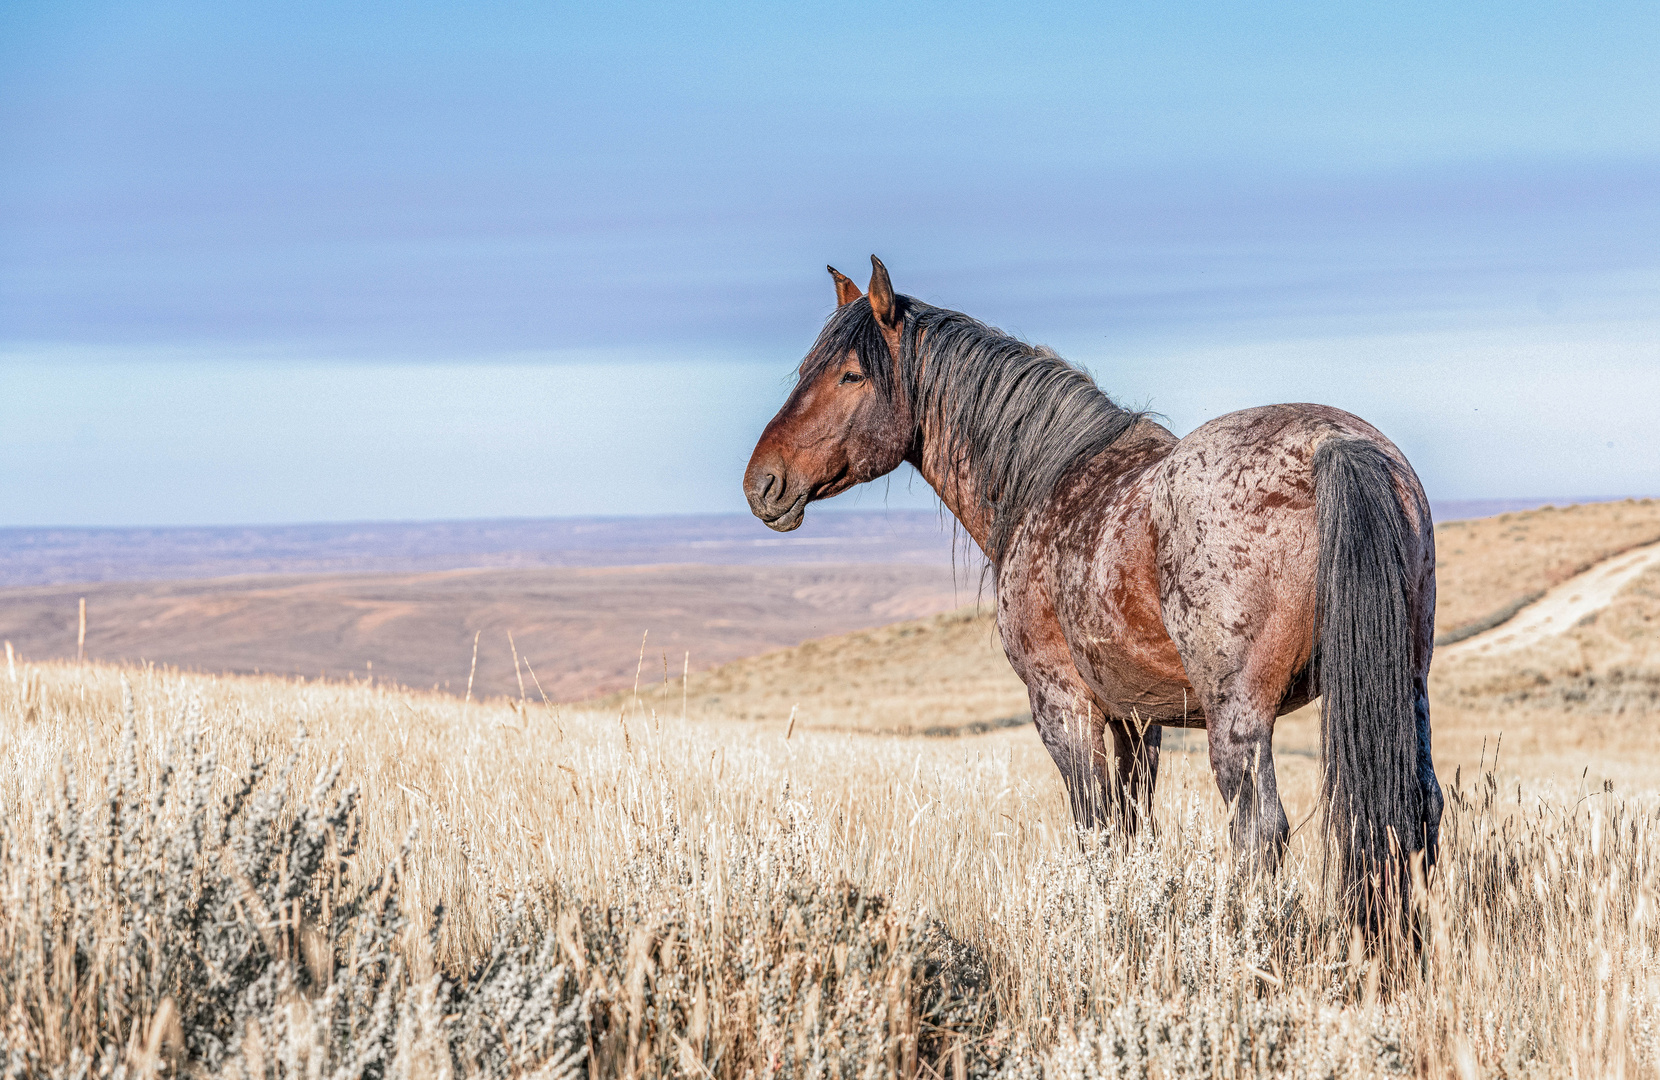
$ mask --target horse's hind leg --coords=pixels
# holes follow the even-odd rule
[[[1276,709],[1258,707],[1241,698],[1228,698],[1208,710],[1209,759],[1221,794],[1231,809],[1230,836],[1235,849],[1257,867],[1268,872],[1276,871],[1289,835],[1289,824],[1278,793],[1272,750],[1272,738]]]
[[[1210,761],[1218,787],[1232,814],[1230,831],[1235,850],[1266,871],[1277,869],[1290,829],[1278,792],[1271,740],[1280,705],[1298,672],[1307,664],[1306,634],[1300,628],[1300,612],[1287,609],[1269,612],[1256,634],[1239,633],[1234,627],[1220,626],[1202,610],[1189,607],[1176,618],[1174,636],[1191,681],[1205,709]]]
[[[1178,521],[1186,536],[1205,535],[1206,543],[1166,569],[1161,584],[1164,617],[1190,680],[1204,708],[1212,768],[1221,794],[1232,812],[1230,831],[1236,852],[1267,871],[1277,868],[1290,831],[1277,787],[1271,741],[1281,704],[1311,660],[1314,618],[1312,592],[1301,585],[1313,579],[1314,544],[1299,541],[1296,528],[1283,529],[1272,547],[1220,508],[1208,510],[1222,523],[1205,530]],[[1229,573],[1216,573],[1218,564],[1229,568]]]

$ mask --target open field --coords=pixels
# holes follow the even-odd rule
[[[1581,624],[1513,651],[1449,650],[1431,673],[1437,766],[1449,794],[1442,860],[1419,898],[1424,951],[1402,966],[1363,952],[1321,883],[1315,710],[1281,718],[1274,754],[1294,834],[1286,869],[1272,882],[1241,878],[1231,862],[1202,732],[1167,732],[1152,838],[1075,837],[1057,773],[1024,716],[1025,692],[1003,661],[988,615],[970,608],[821,639],[667,680],[578,706],[546,705],[534,691],[469,700],[372,683],[183,674],[152,666],[17,662],[0,673],[0,1039],[9,1075],[386,1076],[988,1077],[1660,1075],[1660,743],[1660,569],[1648,569]],[[1505,553],[1503,519],[1472,535]],[[587,583],[595,605],[607,600],[615,571]],[[821,595],[846,601],[847,580],[830,579]],[[1561,564],[1527,556],[1516,576]]]
[[[474,696],[517,694],[521,676],[534,695],[536,680],[551,699],[566,700],[633,685],[645,632],[646,678],[660,677],[665,661],[678,674],[687,660],[702,667],[821,636],[954,608],[975,594],[946,564],[811,565],[793,566],[663,566],[452,571],[401,575],[292,575],[224,580],[116,583],[12,589],[0,593],[0,636],[30,659],[75,657],[79,597],[88,599],[87,656],[104,660],[148,660],[198,671],[368,678],[465,695],[478,634]],[[509,634],[536,677],[515,668]]]

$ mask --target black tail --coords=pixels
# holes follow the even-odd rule
[[[1418,740],[1413,640],[1412,578],[1408,560],[1415,531],[1401,504],[1400,466],[1373,442],[1331,436],[1319,446],[1314,458],[1319,547],[1316,593],[1318,628],[1318,676],[1322,705],[1323,797],[1328,844],[1336,863],[1341,892],[1363,923],[1376,928],[1388,908],[1404,901],[1409,880],[1405,858],[1424,846],[1423,794],[1418,775]]]

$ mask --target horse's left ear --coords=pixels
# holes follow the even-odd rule
[[[888,272],[882,262],[873,254],[871,257],[873,272],[868,291],[872,310],[880,324],[888,330],[897,330],[900,324],[900,316]]]
[[[862,295],[856,284],[849,278],[839,272],[832,266],[826,266],[835,283],[838,308],[860,299]]]

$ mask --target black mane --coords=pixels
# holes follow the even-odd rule
[[[807,382],[854,349],[875,389],[891,402],[901,390],[918,420],[952,441],[951,449],[961,457],[993,519],[984,552],[993,563],[1000,562],[1015,529],[1026,513],[1046,500],[1070,470],[1101,453],[1146,414],[1119,407],[1084,373],[1045,347],[1029,345],[965,315],[898,296],[903,318],[900,361],[897,371],[867,298],[843,306],[834,313],[801,366],[801,379]]]

